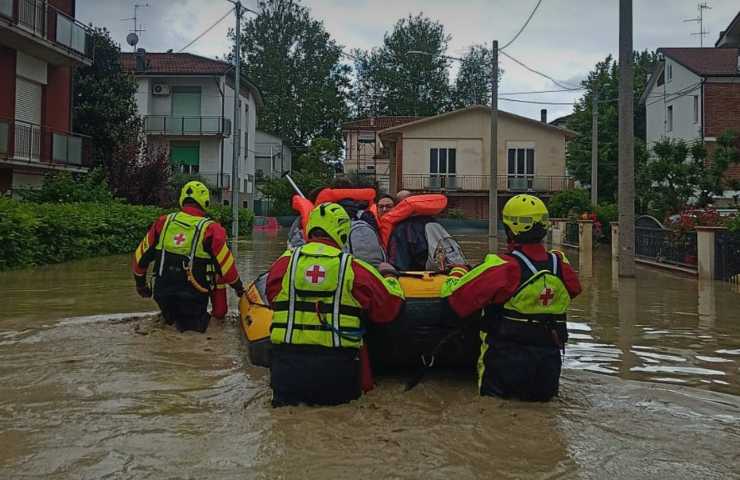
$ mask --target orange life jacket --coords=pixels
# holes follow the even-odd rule
[[[442,194],[422,194],[408,197],[397,204],[387,213],[381,217],[379,222],[381,239],[386,249],[393,230],[397,224],[413,216],[435,216],[440,214],[447,206],[447,197]]]
[[[301,219],[301,226],[304,230],[304,237],[306,237],[305,227],[307,226],[309,216],[315,205],[328,202],[336,203],[348,199],[356,201],[368,202],[368,209],[375,217],[378,221],[377,213],[377,209],[374,202],[376,194],[375,189],[371,188],[326,188],[319,192],[315,203],[298,195],[292,196],[292,208],[298,212]]]

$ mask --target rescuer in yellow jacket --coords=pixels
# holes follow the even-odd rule
[[[542,243],[549,227],[549,216],[546,206],[539,198],[529,195],[516,195],[507,202],[502,212],[503,221],[509,242],[507,255],[488,254],[482,263],[460,277],[465,271],[453,272],[443,288],[442,295],[456,314],[462,319],[483,308],[484,316],[481,325],[481,351],[478,364],[479,375],[478,382],[480,394],[519,398],[523,400],[546,401],[558,393],[560,373],[562,362],[561,353],[567,340],[566,315],[571,299],[581,292],[580,281],[562,252],[546,250]]]
[[[205,212],[211,203],[209,189],[200,181],[190,181],[182,188],[179,200],[181,211],[160,217],[154,222],[134,253],[133,269],[137,292],[143,297],[154,297],[166,322],[175,325],[179,331],[192,330],[205,333],[211,318],[207,311],[210,291],[215,287],[216,275],[222,276],[220,282],[230,285],[239,296],[243,295],[244,288],[236,268],[235,260],[226,243],[226,232],[221,225],[207,217]],[[146,278],[148,265],[154,261],[153,289],[149,287]]]
[[[403,293],[396,278],[383,278],[375,268],[342,251],[349,237],[351,220],[343,207],[334,203],[324,203],[312,209],[305,228],[309,239],[305,245],[286,251],[272,266],[268,275],[266,289],[267,297],[274,312],[271,329],[272,354],[271,361],[271,382],[274,406],[304,403],[316,405],[334,405],[348,402],[361,396],[360,360],[366,321],[382,323],[393,321],[399,313],[403,304]],[[381,271],[393,271],[389,264],[380,264]]]

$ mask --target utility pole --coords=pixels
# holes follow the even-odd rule
[[[699,25],[699,32],[690,34],[693,36],[699,36],[700,40],[700,47],[704,48],[703,47],[703,38],[710,32],[703,29],[703,11],[706,9],[712,9],[705,1],[697,5],[698,11],[698,15],[696,18],[688,19],[684,20],[684,22],[697,22]]]
[[[633,100],[634,95],[633,86],[633,31],[632,0],[620,0],[619,9],[619,118],[618,151],[619,158],[618,173],[619,243],[618,265],[620,277],[634,277],[635,273],[634,257],[635,231],[634,197],[635,193],[634,164],[634,109]]]
[[[490,132],[490,168],[489,191],[489,251],[495,253],[498,248],[497,236],[498,230],[498,213],[497,156],[498,141],[497,143],[498,123],[498,40],[493,40],[492,45],[491,86],[491,109]]]
[[[591,200],[592,206],[596,207],[598,203],[598,87],[595,82],[592,91],[592,135],[591,158]]]
[[[232,177],[231,181],[232,195],[232,230],[231,235],[233,256],[236,256],[237,250],[238,227],[239,221],[238,217],[239,209],[239,191],[241,184],[239,180],[239,170],[240,148],[241,133],[240,124],[241,117],[240,98],[240,60],[241,40],[240,29],[242,10],[241,2],[237,0],[235,3],[235,14],[236,18],[235,31],[234,99],[233,140]]]

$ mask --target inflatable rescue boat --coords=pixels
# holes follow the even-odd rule
[[[387,324],[379,325],[368,322],[366,338],[373,366],[377,370],[416,368],[423,365],[440,367],[471,368],[475,365],[479,351],[479,316],[461,320],[446,308],[438,296],[447,275],[428,272],[406,272],[398,279],[406,297],[405,307],[397,319]],[[270,328],[273,313],[267,301],[260,292],[264,292],[265,274],[250,284],[239,305],[241,325],[248,347],[250,360],[253,365],[270,367]]]

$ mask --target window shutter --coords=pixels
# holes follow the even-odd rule
[[[41,125],[41,119],[42,85],[17,77],[16,80],[16,96],[15,103],[16,119],[21,121]]]

